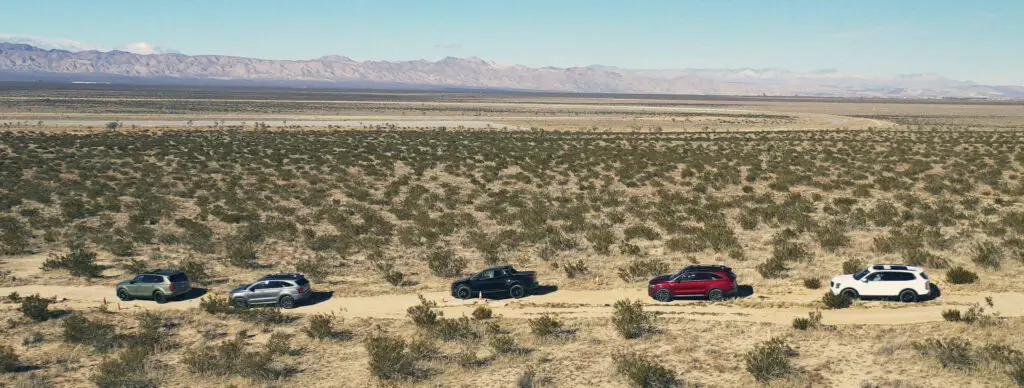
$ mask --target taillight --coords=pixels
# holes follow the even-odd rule
[[[304,293],[305,291],[305,289],[301,287],[297,289],[297,292],[300,293]]]
[[[175,287],[173,283],[172,282],[169,286],[169,290],[172,291],[174,291]]]

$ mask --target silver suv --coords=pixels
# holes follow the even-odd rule
[[[250,284],[240,286],[230,291],[229,298],[235,308],[244,309],[256,304],[275,304],[282,308],[289,309],[294,308],[299,302],[307,300],[312,296],[311,284],[302,273],[283,273],[267,275]]]

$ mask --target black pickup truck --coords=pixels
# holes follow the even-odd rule
[[[523,298],[529,291],[538,287],[535,271],[517,271],[511,266],[496,266],[485,269],[476,275],[454,281],[451,286],[452,296],[461,299],[465,299],[488,294],[503,293],[513,298]]]

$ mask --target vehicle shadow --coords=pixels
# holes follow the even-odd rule
[[[541,295],[546,295],[557,291],[559,286],[551,285],[541,285],[536,288],[529,290],[524,298],[529,298],[530,296]],[[506,292],[496,292],[489,294],[483,294],[483,298],[490,300],[505,300],[514,299]]]
[[[329,300],[333,297],[334,291],[315,291],[301,306],[310,306],[318,304]]]
[[[186,293],[178,296],[173,300],[178,301],[186,301],[194,299],[199,298],[207,294],[208,290],[205,288],[197,287],[193,287]]]
[[[736,294],[731,297],[735,299],[742,298],[746,298],[751,296],[754,294],[754,290],[753,286],[749,285],[738,285]]]

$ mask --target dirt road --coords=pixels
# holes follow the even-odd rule
[[[725,320],[789,324],[794,316],[803,316],[819,307],[820,290],[780,296],[754,295],[746,298],[717,303],[697,300],[680,300],[670,303],[661,303],[650,300],[643,289],[615,289],[594,291],[558,290],[517,300],[456,300],[442,291],[423,294],[426,299],[436,302],[447,318],[469,315],[477,304],[487,304],[498,315],[510,318],[529,318],[545,313],[553,313],[568,317],[597,317],[610,316],[613,310],[612,304],[617,300],[629,298],[643,300],[647,310],[656,312],[666,317],[702,320]],[[880,301],[858,302],[849,309],[823,311],[825,324],[900,324],[942,321],[941,312],[949,308],[966,309],[969,304],[978,303],[991,312],[996,312],[1005,317],[1024,316],[1024,293],[1000,293],[988,294],[953,293],[943,295],[940,299],[916,304]],[[106,300],[113,311],[120,305],[122,313],[139,310],[186,309],[199,307],[199,297],[194,297],[161,305],[149,300],[118,301],[112,287],[97,286],[69,287],[42,285],[31,285],[18,287],[0,288],[0,296],[16,292],[23,296],[37,293],[45,297],[55,297],[59,302],[53,305],[52,309],[69,308],[76,309],[100,306]],[[405,318],[407,308],[418,303],[416,294],[386,295],[367,297],[344,297],[322,293],[315,304],[301,306],[288,313],[303,314],[336,312],[346,317],[386,318],[397,319]],[[987,295],[992,297],[994,307],[989,308],[984,300]],[[4,308],[12,309],[17,307],[8,303]]]

